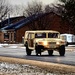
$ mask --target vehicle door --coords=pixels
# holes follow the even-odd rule
[[[29,47],[33,47],[34,45],[34,33],[29,33],[28,37],[28,41]]]

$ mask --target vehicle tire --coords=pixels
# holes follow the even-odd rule
[[[32,51],[28,48],[28,44],[26,44],[26,53],[29,57],[30,56]]]
[[[53,50],[48,50],[48,55],[51,56],[53,55]]]
[[[63,45],[59,47],[59,52],[60,56],[64,56],[65,54],[65,46]]]
[[[36,54],[37,57],[39,53],[41,56],[41,47],[37,45],[35,48]]]

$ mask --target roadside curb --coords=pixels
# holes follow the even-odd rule
[[[46,62],[33,60],[23,59],[18,58],[4,57],[0,56],[0,62],[5,62],[17,64],[27,64],[39,67],[45,69],[49,71],[54,71],[52,72],[56,71],[62,73],[66,73],[64,72],[71,73],[75,73],[75,66],[67,65],[54,63]]]

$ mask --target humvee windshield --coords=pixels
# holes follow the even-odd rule
[[[43,38],[47,38],[47,37],[46,37],[47,33],[36,33],[35,36],[35,38]],[[58,38],[58,33],[48,33],[48,39],[49,38]]]
[[[36,33],[35,36],[35,38],[46,38],[46,33]]]
[[[48,33],[48,38],[58,38],[58,33]]]

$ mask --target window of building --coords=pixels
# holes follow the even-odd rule
[[[9,40],[9,34],[8,33],[4,33],[4,40],[7,41]]]

